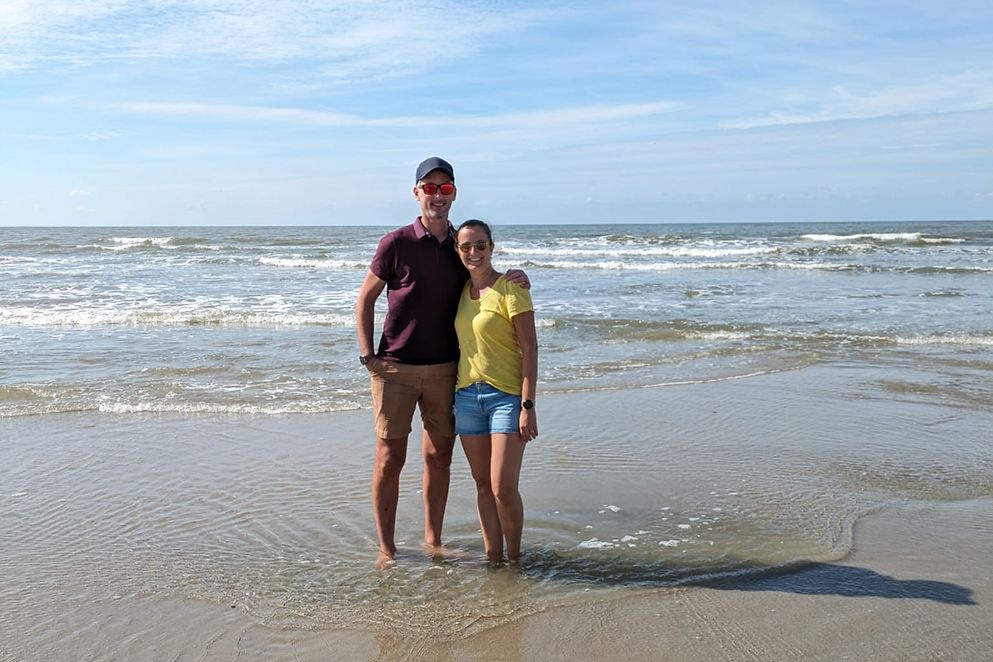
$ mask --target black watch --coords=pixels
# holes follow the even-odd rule
[[[534,407],[534,401],[529,399],[522,401],[522,408],[525,410],[532,410]]]
[[[375,356],[374,352],[373,354],[363,355],[365,356],[359,356],[359,360],[360,364],[364,366],[368,364],[369,360]]]

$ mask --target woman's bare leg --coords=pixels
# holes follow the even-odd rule
[[[519,560],[521,555],[521,544],[524,516],[523,502],[519,492],[519,479],[525,445],[519,434],[492,434],[492,451],[490,461],[490,480],[492,484],[500,526],[506,541],[508,560],[513,561]]]
[[[503,556],[503,536],[491,481],[491,441],[489,435],[461,435],[462,445],[470,466],[472,476],[476,484],[477,496],[477,509],[487,558],[491,561],[501,561]]]

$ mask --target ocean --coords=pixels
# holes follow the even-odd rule
[[[521,481],[526,514],[521,568],[489,568],[483,555],[468,467],[457,448],[445,528],[446,542],[462,554],[431,560],[421,552],[420,460],[413,441],[401,484],[397,567],[379,571],[369,491],[373,446],[368,374],[357,362],[353,302],[383,227],[0,228],[0,614],[0,650],[18,659],[199,659],[204,650],[173,636],[200,622],[207,650],[217,636],[240,652],[245,632],[229,630],[231,610],[262,631],[256,653],[288,632],[372,632],[384,651],[396,643],[453,641],[561,608],[618,602],[636,596],[670,606],[719,581],[737,591],[785,575],[775,590],[838,596],[860,590],[951,605],[975,604],[969,582],[899,582],[841,565],[859,552],[859,523],[943,521],[941,529],[897,531],[925,550],[947,550],[963,568],[985,568],[990,524],[980,516],[993,494],[993,222],[494,226],[497,268],[523,268],[532,280],[539,341],[538,438],[527,447]],[[817,579],[791,589],[789,575],[819,563]],[[915,558],[883,534],[883,558]],[[899,637],[899,614],[875,627]],[[973,622],[949,611],[946,624]],[[989,619],[982,606],[970,618]]]
[[[543,393],[606,389],[722,379],[876,355],[947,365],[948,398],[986,397],[968,385],[970,356],[982,370],[993,344],[993,222],[925,223],[674,225],[495,226],[496,266],[524,268],[532,279],[541,350],[540,381]],[[354,298],[384,227],[223,228],[0,228],[0,344],[0,417],[83,411],[283,414],[328,412],[369,407],[368,378],[357,362],[353,325]]]

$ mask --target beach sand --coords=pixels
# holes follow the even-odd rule
[[[406,577],[398,610],[377,617],[376,607],[393,603],[391,595],[358,603],[370,613],[352,619],[345,588],[321,584],[337,564],[372,568],[375,548],[368,502],[369,414],[364,411],[324,415],[269,417],[114,416],[96,413],[0,419],[8,459],[1,473],[0,660],[763,660],[986,661],[993,650],[993,580],[989,560],[993,531],[988,449],[981,445],[991,412],[849,388],[870,381],[861,368],[787,373],[711,384],[546,396],[541,402],[543,435],[528,452],[523,487],[532,534],[553,545],[575,533],[552,513],[601,526],[585,508],[616,502],[643,527],[643,513],[697,491],[708,494],[740,465],[760,497],[810,500],[810,518],[827,517],[829,541],[813,536],[806,562],[726,578],[642,581],[636,568],[664,569],[668,556],[625,572],[591,573],[566,591],[547,578],[557,558],[575,571],[575,557],[608,559],[612,550],[585,551],[566,541],[563,556],[542,559],[541,600],[526,594],[527,610],[497,602],[498,614],[432,628],[412,617],[425,613],[449,618],[446,596],[420,596],[417,587],[436,584]],[[783,440],[802,429],[808,447],[782,466],[805,471],[823,464],[842,487],[852,470],[903,445],[913,451],[957,430],[970,446],[939,462],[912,453],[884,471],[857,474],[871,485],[837,495],[824,487],[793,493],[792,486],[818,481],[813,474],[795,482],[780,480],[769,458],[787,454]],[[416,550],[420,519],[417,453],[411,453],[401,505],[401,567],[435,569]],[[638,468],[638,432],[660,402],[666,405],[650,435],[661,437],[672,475],[653,485],[624,478]],[[463,458],[455,464],[447,527],[450,536],[477,556],[471,490]],[[843,463],[852,425],[863,434],[868,457]],[[314,569],[280,578],[284,557],[299,552]],[[903,475],[918,466],[939,467],[953,477],[945,481]],[[591,466],[604,467],[593,482],[576,483]],[[492,572],[470,564],[458,571],[470,578]],[[412,623],[399,623],[404,604],[411,604]],[[608,421],[592,440],[590,419]],[[214,530],[239,532],[226,539]]]

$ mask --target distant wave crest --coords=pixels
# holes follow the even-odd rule
[[[850,242],[854,241],[888,243],[895,243],[899,242],[908,243],[941,244],[950,244],[963,243],[965,239],[948,237],[928,237],[919,232],[912,232],[908,233],[862,233],[845,235],[812,233],[802,235],[801,239],[814,242]]]
[[[762,260],[758,261],[715,261],[679,262],[675,261],[641,262],[615,260],[590,262],[582,261],[533,259],[524,261],[523,266],[534,268],[559,269],[588,269],[612,271],[647,271],[652,272],[706,270],[766,270],[771,269],[805,271],[831,271],[914,273],[953,273],[974,274],[993,273],[993,266],[919,266],[866,264],[831,262],[799,262]]]

